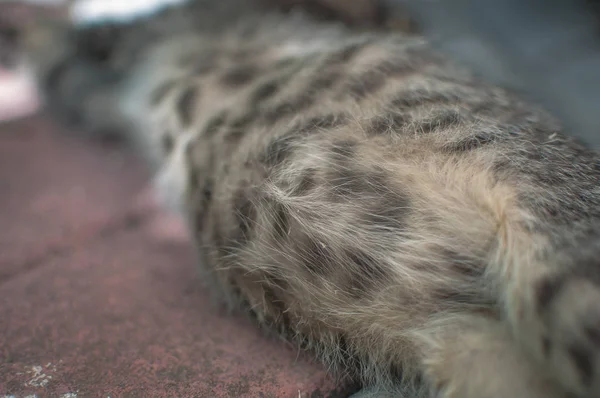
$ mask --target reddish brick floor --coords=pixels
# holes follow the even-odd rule
[[[164,397],[297,397],[348,396],[343,388],[336,388],[321,368],[280,342],[268,339],[243,319],[223,314],[209,302],[194,273],[194,261],[190,247],[164,215],[143,198],[146,176],[139,161],[124,149],[94,143],[65,134],[42,115],[0,126],[0,393],[23,397],[31,393],[41,397],[68,397],[67,393],[77,393],[79,397]]]

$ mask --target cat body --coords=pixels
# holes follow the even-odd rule
[[[425,39],[400,33],[351,31],[341,25],[317,22],[303,16],[259,11],[240,1],[197,0],[140,21],[75,28],[42,23],[28,35],[28,47],[47,103],[57,113],[93,132],[120,132],[139,148],[156,172],[155,184],[167,207],[184,217],[195,243],[204,282],[231,307],[252,315],[261,326],[316,354],[335,373],[407,397],[526,398],[600,397],[600,156],[562,134],[560,126],[551,116],[504,90],[485,83],[431,49]]]

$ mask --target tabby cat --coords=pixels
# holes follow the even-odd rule
[[[487,84],[433,50],[423,38],[388,32],[357,32],[335,23],[318,22],[298,14],[280,14],[257,9],[243,0],[197,0],[130,23],[101,23],[77,27],[58,20],[37,22],[27,34],[27,47],[48,104],[59,116],[78,123],[91,133],[119,132],[136,146],[156,171],[156,187],[166,205],[183,216],[195,241],[204,282],[225,302],[252,315],[257,323],[318,356],[334,372],[400,397],[505,398],[600,397],[600,155],[564,135],[553,117],[505,90]]]

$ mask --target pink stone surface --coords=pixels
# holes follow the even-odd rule
[[[211,304],[196,275],[193,253],[178,222],[158,210],[147,190],[146,173],[134,156],[120,147],[101,145],[65,133],[43,116],[34,116],[18,122],[0,124],[0,395],[58,397],[71,392],[82,397],[345,397],[349,390],[336,385],[324,374],[323,369],[281,342],[266,337],[251,324],[242,318],[226,314]]]

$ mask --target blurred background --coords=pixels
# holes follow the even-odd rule
[[[63,13],[67,0],[0,0],[0,122],[16,119],[32,114],[39,109],[40,103],[31,75],[25,66],[19,63],[18,59],[19,55],[18,40],[19,28],[29,21],[34,21],[37,16],[43,13]],[[96,1],[83,0],[74,2],[72,13],[77,20],[91,20],[105,18],[117,18],[130,17],[154,10],[167,4],[178,2],[180,0],[138,0],[116,1],[106,0]]]
[[[597,128],[600,123],[600,10],[600,0],[342,0],[246,0],[257,4],[286,9],[301,8],[320,18],[340,20],[358,28],[369,29],[388,29],[416,32],[426,34],[433,44],[487,79],[519,92],[524,96],[545,106],[562,120],[568,133],[595,147],[600,147],[600,133]],[[187,0],[75,0],[71,13],[76,22],[105,18],[126,19],[149,13],[160,7]],[[30,114],[39,104],[25,69],[21,67],[11,71],[0,70],[0,121]],[[0,58],[12,45],[6,31],[6,25],[18,25],[20,20],[33,19],[38,12],[56,12],[67,0],[0,0]]]

